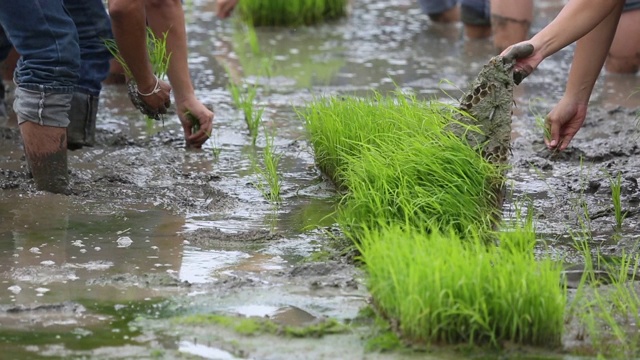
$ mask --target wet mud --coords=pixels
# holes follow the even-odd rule
[[[243,38],[232,22],[221,22],[213,16],[213,1],[193,1],[187,10],[191,67],[198,97],[215,108],[215,136],[201,149],[187,149],[175,114],[166,115],[163,122],[148,124],[129,102],[124,86],[106,85],[99,104],[97,146],[69,152],[71,196],[38,193],[27,171],[19,133],[11,118],[0,127],[0,345],[17,358],[166,358],[251,359],[346,358],[393,359],[418,358],[459,359],[467,356],[454,351],[434,354],[367,352],[368,325],[351,327],[351,332],[293,339],[273,334],[246,336],[218,324],[186,325],[175,321],[182,316],[209,314],[266,318],[288,325],[305,326],[325,318],[351,324],[369,300],[362,272],[351,260],[331,253],[336,232],[331,216],[339,195],[314,167],[312,152],[295,109],[323,94],[365,94],[372,89],[388,94],[398,86],[423,98],[455,102],[493,54],[490,41],[464,40],[461,27],[431,24],[413,1],[353,2],[349,18],[331,24],[291,30],[264,29],[257,32],[264,54],[273,54],[273,77],[263,77],[257,69],[259,61],[243,50]],[[559,154],[546,150],[534,115],[547,113],[561,96],[572,52],[569,48],[553,56],[514,90],[515,107],[512,128],[512,148],[503,216],[507,221],[530,204],[541,237],[539,251],[564,261],[576,278],[584,261],[574,249],[569,233],[582,232],[593,247],[613,256],[637,250],[640,194],[637,108],[640,104],[639,78],[604,75],[599,79],[586,123],[567,150]],[[254,147],[243,119],[226,88],[231,80],[259,84],[258,105],[265,108],[264,125],[276,131],[275,148],[281,157],[282,203],[275,207],[261,193],[254,163],[266,145],[262,134]],[[621,173],[622,206],[628,215],[616,231],[609,179]],[[560,0],[536,1],[535,32],[559,11]],[[585,346],[578,324],[568,325],[564,351]],[[561,349],[551,355],[563,358]],[[591,215],[585,223],[584,208]]]

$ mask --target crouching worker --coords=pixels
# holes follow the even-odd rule
[[[16,85],[14,107],[24,144],[26,158],[37,189],[57,193],[68,193],[68,182],[67,146],[74,148],[93,144],[98,97],[101,89],[101,83],[108,74],[110,55],[102,40],[110,37],[110,21],[101,0],[22,0],[18,1],[0,1],[0,21],[9,39],[21,56],[16,69],[14,79]],[[169,97],[170,87],[167,83],[155,80],[152,75],[137,81],[140,93],[154,93],[140,99],[150,114],[165,113],[170,102]],[[143,57],[140,62],[149,61]],[[142,34],[143,43],[146,35]]]

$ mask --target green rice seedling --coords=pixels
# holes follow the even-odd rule
[[[546,121],[546,117],[539,112],[536,108],[537,103],[541,102],[543,100],[539,98],[535,98],[530,100],[529,107],[529,112],[534,115],[535,123],[536,127],[542,131],[545,140],[551,140],[551,135],[549,126],[547,126]]]
[[[627,213],[622,211],[621,196],[621,185],[622,181],[621,175],[619,172],[616,177],[609,176],[610,183],[610,187],[612,194],[612,199],[616,224],[615,228],[616,232],[621,232],[622,224],[627,214]]]
[[[264,111],[264,108],[260,108],[256,109],[254,102],[257,95],[257,86],[248,86],[247,90],[242,99],[241,104],[241,108],[244,114],[245,121],[248,127],[249,133],[252,138],[252,144],[256,145],[255,144],[257,139],[259,127],[262,122],[262,115]]]
[[[158,37],[155,35],[151,28],[147,27],[147,48],[152,69],[155,76],[162,80],[166,78],[168,71],[171,53],[167,52],[167,40],[168,32],[165,32],[162,36]],[[128,79],[134,79],[132,72],[124,59],[121,55],[117,45],[114,39],[105,39],[103,41],[106,47],[123,68]],[[146,124],[148,133],[152,131],[155,124],[153,119],[145,115]],[[163,117],[160,118],[164,121]]]
[[[499,169],[486,161],[460,138],[445,130],[446,125],[453,121],[453,109],[445,104],[420,102],[409,96],[400,93],[392,99],[375,94],[371,99],[360,99],[345,97],[324,98],[312,103],[301,115],[305,119],[318,167],[339,186],[348,190],[339,208],[339,222],[349,229],[356,230],[358,226],[375,226],[380,218],[387,222],[422,227],[436,226],[443,229],[454,227],[461,233],[469,228],[489,230],[497,210],[491,184],[502,179]]]
[[[296,86],[300,88],[310,88],[314,83],[327,84],[345,64],[344,58],[332,56],[323,50],[324,38],[323,42],[317,42],[313,38],[311,44],[307,41],[294,45],[289,42],[272,42],[273,32],[267,31],[259,33],[250,25],[237,23],[234,29],[232,40],[234,52],[242,69],[242,73],[247,77],[264,78],[283,77],[295,81]]]
[[[560,345],[563,328],[566,291],[560,284],[561,267],[549,259],[535,260],[533,253],[535,235],[530,229],[518,228],[500,234],[500,246],[486,245],[479,235],[469,235],[463,240],[453,232],[432,231],[428,233],[398,226],[389,226],[365,232],[359,247],[368,275],[367,283],[377,312],[394,325],[395,332],[406,342],[419,345],[446,344],[499,345],[506,341],[521,344],[552,346]]]
[[[252,140],[252,144],[255,145],[259,131],[259,126],[261,125],[264,108],[256,108],[254,103],[257,96],[258,87],[256,84],[244,86],[244,87],[234,83],[229,83],[228,88],[232,98],[232,100],[236,108],[242,111],[246,123]]]
[[[231,95],[234,105],[237,109],[241,109],[244,100],[243,98],[241,86],[238,85],[234,83],[229,83],[228,88],[229,91]]]
[[[601,356],[611,358],[637,358],[640,354],[640,299],[637,281],[640,256],[623,252],[617,260],[613,261],[599,253],[593,254],[587,242],[578,242],[577,249],[582,253],[585,260],[585,271],[573,300],[570,304],[570,315],[575,316],[586,330],[588,338],[594,350]],[[595,269],[607,271],[606,283],[602,283],[603,276],[596,276]]]
[[[198,118],[194,115],[187,109],[185,113],[184,114],[186,118],[190,121],[192,125],[191,130],[193,134],[197,133],[200,129],[200,122]]]
[[[150,61],[154,75],[161,79],[165,78],[167,74],[171,53],[167,53],[167,44],[166,44],[168,32],[164,33],[161,37],[157,37],[152,30],[148,26],[147,31],[147,47]],[[123,68],[127,77],[132,79],[133,75],[121,54],[114,39],[105,39],[103,41],[106,47]]]
[[[147,28],[147,45],[149,53],[149,56],[153,71],[155,75],[162,79],[166,77],[168,70],[171,54],[167,52],[167,42],[168,32],[165,32],[161,37],[157,37],[151,29],[152,28]]]
[[[246,25],[245,32],[244,32],[248,43],[250,48],[253,55],[260,55],[261,51],[260,52],[260,47],[259,40],[257,34],[253,25],[249,24]]]
[[[282,154],[275,153],[274,144],[275,133],[268,131],[266,128],[264,129],[266,142],[263,150],[262,167],[257,166],[257,171],[261,179],[261,187],[264,196],[271,202],[275,204],[280,203],[281,199],[281,182],[278,171],[279,164],[282,157]]]
[[[269,1],[257,0],[246,0],[238,3],[237,9],[242,20],[256,26],[290,26],[311,25],[326,21],[337,19],[346,15],[348,0],[273,0]]]
[[[219,145],[218,146],[219,142],[218,138],[216,134],[212,134],[214,135],[210,136],[211,140],[212,152],[213,157],[215,160],[219,159],[220,154],[222,150],[220,146]]]

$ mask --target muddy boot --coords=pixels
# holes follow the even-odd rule
[[[67,144],[66,137],[67,129],[62,127],[53,127],[40,125],[31,121],[26,121],[19,125],[23,140],[27,163],[35,182],[36,188],[45,192],[69,194],[68,182],[69,183],[67,166]]]
[[[71,107],[69,113],[69,117],[70,123],[67,129],[67,143],[68,149],[73,150],[79,149],[85,146],[92,147],[95,143],[96,120],[98,104],[98,97],[96,96],[75,92],[71,101]]]

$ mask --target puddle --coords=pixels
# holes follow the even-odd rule
[[[425,99],[437,98],[452,102],[492,54],[490,41],[465,41],[461,26],[432,26],[412,0],[353,2],[350,18],[318,27],[287,30],[264,29],[257,32],[263,54],[272,54],[273,73],[267,77],[260,71],[265,58],[252,55],[232,22],[215,19],[213,0],[193,0],[187,7],[191,72],[200,99],[215,108],[215,137],[200,150],[186,150],[176,115],[168,114],[162,123],[147,124],[130,104],[122,86],[107,85],[99,102],[97,146],[69,153],[73,193],[69,197],[38,193],[26,175],[19,136],[11,120],[0,132],[0,299],[0,306],[38,307],[72,303],[84,307],[85,312],[28,312],[0,315],[0,348],[20,359],[49,356],[63,358],[298,358],[301,353],[317,358],[405,359],[414,355],[365,353],[364,335],[357,332],[296,341],[271,336],[248,338],[217,328],[175,328],[169,319],[174,313],[237,313],[247,316],[268,317],[291,325],[326,317],[349,322],[366,303],[368,295],[359,270],[350,265],[333,262],[307,263],[309,256],[327,246],[331,238],[337,194],[314,168],[312,152],[295,109],[325,93],[365,95],[372,89],[388,94],[398,86]],[[566,49],[544,62],[535,74],[516,90],[512,167],[509,173],[511,196],[505,205],[505,219],[513,218],[516,206],[531,204],[540,238],[539,252],[574,265],[582,263],[566,234],[581,229],[575,215],[584,205],[592,215],[590,241],[613,255],[636,249],[638,218],[637,211],[624,220],[619,241],[612,241],[613,222],[607,176],[601,171],[623,171],[623,208],[632,210],[640,203],[637,116],[639,77],[601,76],[595,91],[587,124],[575,138],[572,149],[559,156],[546,152],[529,106],[541,113],[547,112],[563,92],[572,49]],[[259,87],[257,103],[265,109],[264,126],[276,131],[275,150],[281,154],[282,203],[277,207],[268,202],[260,191],[252,157],[260,157],[265,143],[262,134],[253,147],[241,112],[234,108],[227,84],[242,79]],[[563,2],[558,0],[537,1],[533,31],[538,31],[556,14]],[[433,358],[461,358],[455,353],[433,355]]]

